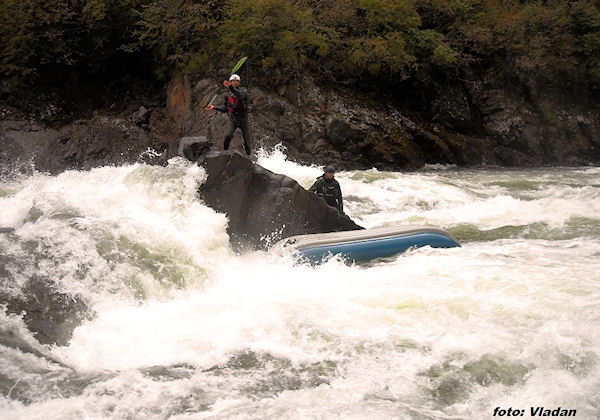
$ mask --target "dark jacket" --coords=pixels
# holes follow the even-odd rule
[[[231,93],[227,94],[224,99],[224,106],[220,107],[214,107],[215,110],[226,113],[235,117],[247,117],[248,107],[248,92],[244,87],[240,87],[236,88],[231,85],[230,84],[229,89]]]
[[[343,207],[342,194],[340,186],[337,180],[333,179],[327,179],[325,174],[321,175],[323,176],[318,177],[316,182],[311,186],[309,190],[315,193],[324,199],[329,205],[337,208],[338,210],[343,212]]]

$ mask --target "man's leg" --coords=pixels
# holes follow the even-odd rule
[[[224,150],[228,150],[229,148],[230,143],[233,137],[236,126],[230,117],[227,121],[225,132],[224,146]]]
[[[239,118],[238,120],[238,124],[242,131],[243,139],[244,146],[246,155],[250,156],[251,152],[251,137],[249,127],[249,122],[248,117],[243,117],[245,118]]]

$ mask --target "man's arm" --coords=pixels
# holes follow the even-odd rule
[[[227,96],[225,96],[224,101],[224,105],[225,106],[219,107],[213,105],[209,105],[206,109],[210,110],[214,110],[225,113],[228,112],[227,101]]]
[[[337,187],[337,191],[338,199],[337,197],[338,205],[338,210],[342,212],[343,212],[343,201],[341,189],[341,188],[338,182]]]

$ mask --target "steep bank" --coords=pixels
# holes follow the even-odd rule
[[[347,167],[374,167],[398,170],[419,168],[426,164],[442,163],[463,166],[497,165],[504,166],[581,165],[600,161],[600,116],[586,105],[556,93],[533,92],[533,87],[523,86],[518,90],[491,76],[485,79],[440,87],[431,101],[425,104],[425,110],[416,110],[402,104],[404,98],[368,95],[348,88],[319,86],[309,77],[281,84],[274,89],[252,88],[253,108],[252,116],[256,143],[270,147],[281,142],[288,150],[288,155],[301,162],[323,164],[334,160]],[[205,133],[220,142],[224,120],[222,116],[197,113],[196,118],[188,120],[192,130]],[[196,108],[212,97],[218,86],[218,81],[201,80],[192,87],[192,106]]]
[[[251,100],[251,123],[254,147],[272,147],[281,142],[290,158],[300,162],[322,164],[333,162],[344,168],[413,169],[436,163],[464,166],[499,166],[514,167],[556,165],[586,165],[600,162],[600,116],[591,103],[578,102],[574,92],[571,98],[554,90],[547,90],[530,80],[508,84],[499,77],[491,74],[481,79],[440,86],[436,92],[427,92],[431,99],[420,98],[418,106],[400,93],[380,97],[343,86],[321,86],[308,76],[286,81],[279,75],[273,75],[250,88]],[[118,114],[108,109],[95,110],[93,117],[60,124],[60,107],[48,124],[37,120],[17,120],[5,111],[0,131],[4,146],[0,158],[4,168],[33,159],[36,168],[43,171],[57,172],[67,168],[88,168],[101,165],[135,161],[143,151],[150,149],[162,154],[161,162],[170,153],[165,150],[184,136],[206,135],[217,147],[221,147],[226,116],[205,111],[204,106],[216,95],[215,103],[220,103],[225,92],[217,79],[194,80],[187,76],[177,76],[166,86],[161,99],[121,105]],[[241,146],[238,132],[233,143],[234,148]],[[417,92],[405,92],[408,97]]]

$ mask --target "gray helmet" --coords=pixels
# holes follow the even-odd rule
[[[336,172],[335,168],[331,165],[326,165],[325,170],[326,173],[334,173]]]

